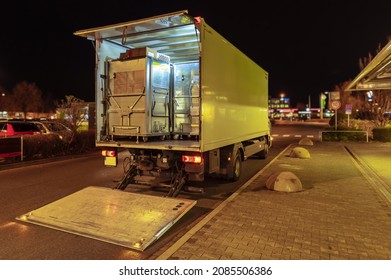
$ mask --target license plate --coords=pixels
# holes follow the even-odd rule
[[[105,158],[104,162],[105,166],[117,166],[117,158],[115,157],[105,157]]]

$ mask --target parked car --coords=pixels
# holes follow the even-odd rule
[[[29,121],[31,122],[38,126],[40,130],[43,134],[54,134],[58,136],[62,141],[69,143],[72,139],[73,135],[73,131],[68,127],[60,122],[55,120],[42,120],[38,121]]]
[[[1,120],[0,123],[0,137],[16,136],[25,135],[41,134],[41,131],[37,125],[33,123],[27,121],[19,120]]]

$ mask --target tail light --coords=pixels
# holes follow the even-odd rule
[[[199,155],[183,155],[182,158],[182,162],[187,163],[194,163],[198,164],[202,163],[202,157]]]
[[[114,150],[102,150],[102,156],[109,157],[116,157],[116,151]]]

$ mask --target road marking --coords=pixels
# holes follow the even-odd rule
[[[287,138],[288,137],[302,137],[313,138],[316,136],[312,135],[292,135],[294,136],[287,134],[282,135],[276,134],[272,134],[272,137],[279,137],[279,136]]]

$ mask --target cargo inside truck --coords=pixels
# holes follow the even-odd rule
[[[198,140],[199,134],[199,121],[200,101],[199,78],[200,67],[199,62],[200,50],[199,39],[199,32],[195,27],[193,19],[182,12],[145,20],[137,21],[90,30],[75,32],[76,35],[91,37],[100,43],[97,77],[97,87],[102,89],[97,98],[104,106],[96,106],[103,118],[97,120],[99,132],[98,141],[111,142],[131,141],[140,142],[146,142],[164,140],[175,140],[179,139]]]

